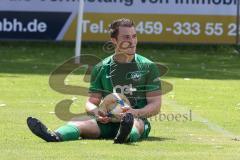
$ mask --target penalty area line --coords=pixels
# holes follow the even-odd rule
[[[204,124],[208,126],[208,128],[212,130],[213,131],[220,133],[229,138],[236,141],[240,141],[240,136],[233,133],[225,129],[219,125],[214,123],[203,117],[192,111],[192,114],[193,120]],[[167,99],[164,99],[163,103],[166,105],[170,106],[173,109],[178,111],[182,113],[184,113],[190,109],[186,106],[179,104],[175,101]]]

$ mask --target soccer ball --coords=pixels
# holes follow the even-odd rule
[[[100,105],[100,110],[101,110],[106,113],[107,113],[108,116],[111,117],[111,121],[114,122],[119,122],[120,120],[119,114],[128,111],[130,107],[130,103],[126,96],[118,93],[114,93],[110,94],[105,97]]]

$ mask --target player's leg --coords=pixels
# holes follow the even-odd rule
[[[134,124],[131,131],[129,135],[129,139],[128,137],[129,142],[135,142],[139,140],[141,136],[142,132],[143,134],[144,128],[144,123],[142,119],[136,118],[134,120]]]
[[[142,138],[147,138],[151,128],[150,123],[146,120],[148,119],[132,118],[134,117],[130,114],[126,114],[126,116],[124,121],[124,116],[120,123],[120,127],[117,135],[114,140],[114,143],[123,143],[132,142],[136,142]]]
[[[96,138],[100,136],[100,131],[98,126],[96,120],[91,117],[85,116],[87,117],[81,118],[75,118],[73,119],[65,125],[62,126],[55,131],[52,131],[47,128],[41,121],[35,118],[30,117],[27,119],[27,123],[30,130],[37,136],[48,142],[56,142],[74,140],[78,140],[81,135],[85,138]]]
[[[151,128],[150,123],[146,120],[148,119],[144,119],[136,118],[134,120],[134,124],[131,131],[129,135],[128,141],[131,142],[136,142],[142,138],[147,138],[149,133],[150,133]]]
[[[122,118],[120,122],[120,126],[117,134],[115,138],[114,139],[114,143],[118,143],[121,144],[127,142],[128,137],[132,129],[134,122],[134,118],[132,114],[130,113],[126,113]]]
[[[121,128],[121,125],[118,133],[115,139],[114,138],[114,143],[121,143],[132,142],[136,142],[142,138],[147,138],[150,131],[150,123],[146,120],[140,119],[135,117],[133,123],[132,128],[127,127]],[[129,126],[131,125],[126,125]],[[119,138],[120,137],[122,138]]]
[[[32,132],[34,134],[39,137],[48,142],[60,142],[61,140],[59,136],[54,132],[48,129],[41,121],[36,118],[30,117],[28,117],[27,120],[27,124],[29,128]]]
[[[97,122],[94,118],[89,116],[85,116],[83,119],[83,117],[79,118],[74,118],[64,126],[61,127],[56,130],[56,132],[60,134],[63,139],[67,140],[76,137],[76,135],[81,136],[79,137],[94,139],[99,137],[100,135],[100,130],[98,126]],[[75,128],[75,131],[72,129],[71,128],[71,127]]]

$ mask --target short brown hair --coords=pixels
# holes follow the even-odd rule
[[[134,22],[132,20],[124,18],[119,19],[115,20],[110,24],[109,31],[110,29],[110,34],[111,38],[117,38],[119,31],[119,27],[134,27]]]

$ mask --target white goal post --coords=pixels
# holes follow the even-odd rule
[[[78,64],[80,63],[81,48],[82,40],[82,24],[83,20],[84,6],[84,0],[79,0],[78,16],[77,21],[77,32],[75,44],[75,63]]]

